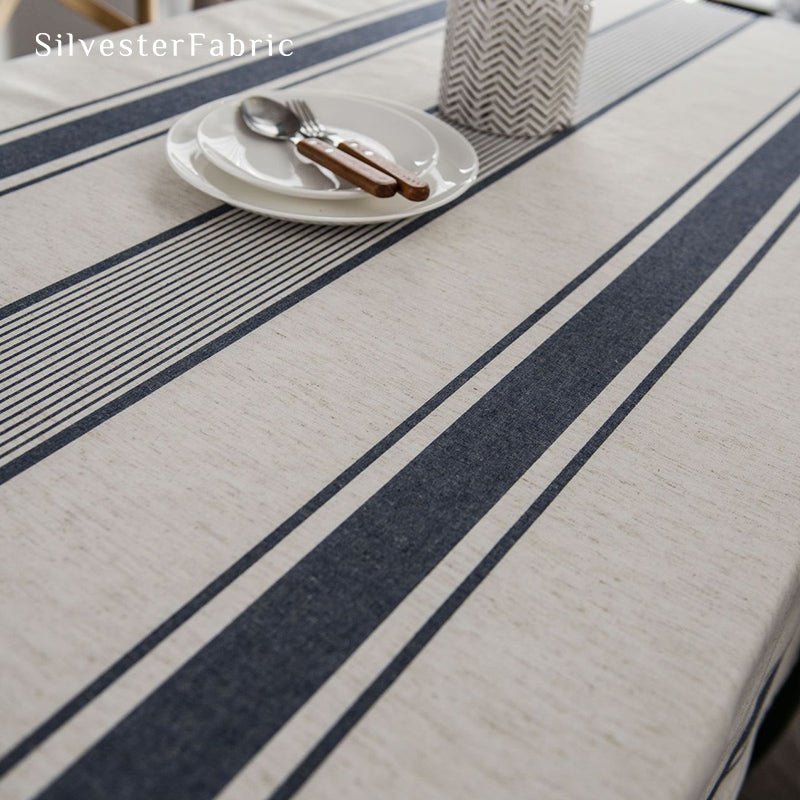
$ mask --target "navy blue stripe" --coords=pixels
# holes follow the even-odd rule
[[[757,697],[748,719],[739,737],[724,766],[707,797],[707,800],[711,800],[719,789],[722,783],[739,762],[747,750],[753,736],[763,708],[782,661],[782,656],[772,668]],[[796,210],[800,212],[800,207]]]
[[[574,477],[702,331],[755,268],[789,226],[800,214],[799,204],[733,280],[618,408],[464,580],[321,739],[281,785],[270,796],[269,800],[287,800],[292,797],[332,751],[388,689],[530,528]],[[756,702],[756,707],[731,757],[709,796],[710,800],[749,736],[778,668],[779,661],[771,672]]]
[[[0,191],[0,198],[17,191],[39,183],[43,181],[71,171],[85,165],[151,140],[166,135],[169,129],[165,128],[164,130],[158,131],[95,155],[27,180],[14,185]]]
[[[423,214],[363,251],[242,323],[120,396],[11,461],[0,467],[0,485],[77,438],[264,324],[268,321],[430,222],[553,146],[613,108],[672,72],[688,63],[752,24],[751,18],[711,44],[591,115],[573,128],[560,133],[476,184],[459,198],[448,205]],[[17,311],[27,306],[30,296],[11,304]],[[102,263],[117,264],[124,254],[119,254]],[[91,267],[79,274],[96,273],[103,270],[99,266]],[[229,207],[223,206],[206,214],[220,213]],[[188,230],[193,220],[177,227]],[[45,296],[48,291],[48,287],[34,294]],[[132,251],[140,252],[142,245],[137,245]],[[72,282],[70,277],[60,283]],[[1,319],[6,309],[0,309]]]
[[[86,102],[64,108],[10,127],[0,130],[0,135],[4,135],[49,119],[103,102],[120,97],[188,75],[198,72],[212,70],[222,64],[248,57],[238,56],[230,56],[213,62],[181,71],[166,77],[143,83],[131,88],[93,99]],[[673,2],[675,0],[657,0],[653,4],[649,5],[594,32],[593,36],[619,26],[658,8]],[[303,37],[313,36],[335,27],[374,15],[375,11],[370,11],[337,21],[302,33]],[[384,11],[407,4],[403,1],[383,7]],[[266,46],[257,49],[259,53],[267,50]]]
[[[221,252],[229,242],[235,244],[255,228],[260,228],[263,233],[272,227],[264,224],[263,218],[239,213],[231,213],[216,225],[204,231],[197,231],[176,241],[172,245],[131,261],[127,266],[105,281],[92,283],[85,292],[78,291],[65,297],[57,298],[57,302],[43,302],[34,310],[41,313],[20,315],[13,323],[7,323],[0,328],[0,343],[7,344],[20,336],[23,329],[37,338],[50,330],[64,329],[64,322],[70,322],[69,327],[75,328],[74,321],[85,315],[88,310],[101,307],[104,300],[119,301],[130,291],[146,286],[168,281],[170,273],[191,274],[197,270],[186,271],[186,267],[193,266],[196,256],[196,250],[202,238],[203,255]],[[54,316],[52,312],[56,305],[59,312]],[[160,276],[156,282],[154,276]],[[54,324],[47,327],[55,319]]]
[[[121,263],[198,227],[218,217],[227,211],[231,211],[231,206],[223,205],[206,212],[192,219],[171,228],[93,265],[70,275],[65,278],[10,303],[0,309],[0,320],[4,319],[103,272]]]
[[[253,290],[259,301],[265,302],[303,279],[343,253],[350,245],[348,239],[357,234],[356,228],[330,228],[326,239],[303,244],[296,253],[309,258],[308,262],[300,266],[279,261],[266,267],[256,261],[238,269],[251,252],[260,249],[260,242],[220,263],[231,272],[202,288],[207,289],[229,281],[235,272],[245,279],[230,292],[221,296],[224,302],[201,291],[183,298],[195,301],[182,309],[182,315],[175,321],[170,321],[170,309],[163,310],[153,317],[150,312],[175,301],[171,297],[147,310],[142,323],[149,323],[156,319],[166,319],[168,324],[156,327],[145,339],[135,339],[131,330],[103,342],[103,346],[115,341],[122,341],[84,364],[102,363],[100,368],[86,374],[77,388],[65,392],[62,385],[58,390],[51,387],[63,383],[64,375],[47,386],[53,390],[37,399],[37,408],[32,411],[30,405],[6,417],[7,422],[25,412],[29,415],[0,431],[0,438],[22,424],[35,420],[33,424],[0,441],[0,448],[11,445],[10,451],[0,452],[0,458],[61,426],[63,414],[68,411],[70,417],[78,416],[93,405],[119,390],[119,380],[133,375],[131,381],[140,380],[144,365],[150,370],[169,362],[176,354],[196,346],[198,325],[205,336],[224,330],[228,323],[217,318],[221,311],[231,312],[245,290]],[[78,408],[61,406],[62,402],[72,397],[85,404]],[[319,260],[317,251],[329,244],[335,249],[333,253],[323,253]],[[151,345],[145,352],[132,357],[143,345]],[[25,433],[32,433],[28,440],[18,441]],[[49,427],[42,429],[41,424],[54,419]],[[88,396],[84,390],[90,386],[94,387]],[[258,297],[261,290],[269,292],[266,296]],[[191,317],[184,316],[189,311],[197,312]],[[130,364],[129,368],[120,372],[121,366]],[[94,392],[108,390],[98,397]],[[52,407],[57,410],[46,414]],[[252,304],[253,296],[247,299]],[[50,403],[41,405],[52,398]]]
[[[151,140],[165,135],[169,129],[166,128],[162,131],[156,131],[140,138],[133,142],[127,142],[111,149],[90,157],[66,166],[55,169],[45,174],[14,185],[0,191],[0,197],[4,197],[8,194],[12,193],[57,176],[91,163],[107,156],[112,156],[138,144],[142,144]]]
[[[0,762],[0,775],[4,774],[126,672],[277,544],[426,417],[481,369],[593,274],[743,141],[775,115],[797,96],[797,91],[731,145],[606,253],[569,283],[366,453],[306,504],[105,671],[4,755]],[[749,22],[588,117],[574,128],[542,144],[489,177],[484,179],[450,206],[430,212],[415,221],[266,311],[261,316],[261,323],[266,321],[402,238],[548,149],[627,99],[726,40],[747,26]],[[82,435],[239,338],[260,324],[257,318],[154,377],[0,469],[0,483],[13,477]]]
[[[99,97],[40,116],[1,130],[0,135],[4,135],[52,118],[129,94],[192,74],[199,72],[213,70],[223,64],[252,57],[250,56],[229,56],[205,64],[180,71],[165,77],[139,84],[130,88]],[[293,36],[312,37],[325,31],[375,15],[377,11],[373,10],[335,21],[303,32]],[[387,12],[391,9],[408,4],[406,0],[380,7],[381,11]],[[264,45],[256,49],[258,53],[268,53],[268,47]],[[657,5],[673,0],[662,0]]]
[[[296,48],[291,57],[276,56],[255,61],[249,61],[224,72],[212,75],[104,110],[0,145],[0,179],[5,178],[137,129],[168,119],[205,103],[265,82],[277,79],[440,19],[444,16],[445,2],[438,1],[429,5],[366,24]]]
[[[751,7],[745,7],[734,0],[710,0],[710,2],[740,11],[744,11],[761,16],[772,16],[775,12]]]
[[[150,796],[200,800],[214,796],[346,660],[624,368],[728,256],[800,174],[800,114],[762,145],[669,231],[427,447],[41,794],[41,798],[129,798]]]
[[[39,183],[132,147],[168,134],[169,128],[163,129],[81,160],[14,185],[0,191],[0,198],[6,195]],[[317,71],[299,80],[281,83],[276,89],[286,89],[323,76],[406,45],[433,34],[426,31],[417,35],[405,38],[400,42],[389,44],[366,55],[350,59],[331,67]]]

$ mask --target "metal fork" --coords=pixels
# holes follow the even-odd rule
[[[331,142],[329,132],[322,127],[318,122],[307,102],[303,100],[290,100],[287,104],[288,108],[301,120],[301,133],[306,136],[324,139]]]
[[[327,129],[319,123],[307,102],[301,99],[294,99],[287,102],[287,106],[299,119],[301,123],[300,132],[305,136],[321,139],[367,164],[390,176],[396,180],[399,193],[411,201],[419,201],[427,199],[430,193],[429,185],[411,172],[356,141],[351,140],[345,141],[334,132]]]
[[[383,170],[378,168],[367,159],[357,157],[342,147],[337,147],[338,143],[322,129],[305,101],[297,100],[288,100],[285,105],[300,123],[299,132],[303,139],[296,145],[299,151],[317,163],[330,169],[336,174],[377,197],[389,197],[394,195],[398,188],[397,181]]]

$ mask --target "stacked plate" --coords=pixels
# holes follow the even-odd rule
[[[354,139],[416,174],[430,185],[430,195],[425,201],[412,202],[398,195],[388,198],[375,198],[298,154],[292,142],[269,140],[250,131],[240,119],[239,105],[244,96],[268,93],[257,89],[242,95],[228,98],[194,109],[175,123],[167,136],[167,158],[177,174],[197,189],[228,204],[272,217],[307,222],[342,225],[386,222],[417,215],[450,202],[467,190],[477,176],[478,162],[474,149],[463,136],[447,124],[419,110],[393,102],[349,94],[309,91],[268,91],[269,96],[284,103],[291,99],[306,99],[320,123],[344,139]]]

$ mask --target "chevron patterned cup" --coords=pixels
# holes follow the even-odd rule
[[[512,136],[538,137],[570,126],[592,11],[588,0],[449,0],[443,67],[440,88],[440,110],[445,118],[473,129]]]

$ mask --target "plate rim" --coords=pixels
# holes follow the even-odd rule
[[[335,226],[377,224],[411,218],[448,204],[467,191],[477,178],[479,167],[479,160],[474,148],[466,137],[446,122],[419,109],[400,102],[356,93],[335,93],[369,99],[377,104],[396,108],[412,115],[423,125],[433,127],[429,130],[442,148],[435,128],[440,127],[450,135],[455,136],[471,155],[472,165],[462,182],[451,191],[445,190],[439,198],[432,198],[410,206],[407,211],[388,214],[374,214],[358,217],[326,216],[318,214],[298,213],[272,208],[268,210],[234,198],[210,184],[199,176],[188,171],[170,152],[174,129],[189,116],[214,105],[231,99],[243,93],[218,99],[195,108],[178,118],[169,129],[166,141],[166,154],[169,165],[180,178],[199,191],[223,203],[263,216],[302,223]],[[326,201],[316,201],[305,198],[291,197],[292,202],[313,204]],[[263,189],[264,194],[274,196],[278,202],[289,197]],[[250,185],[223,171],[226,178],[246,186]],[[313,90],[318,94],[323,90]],[[338,203],[333,207],[340,207]],[[205,158],[201,151],[200,156]]]

